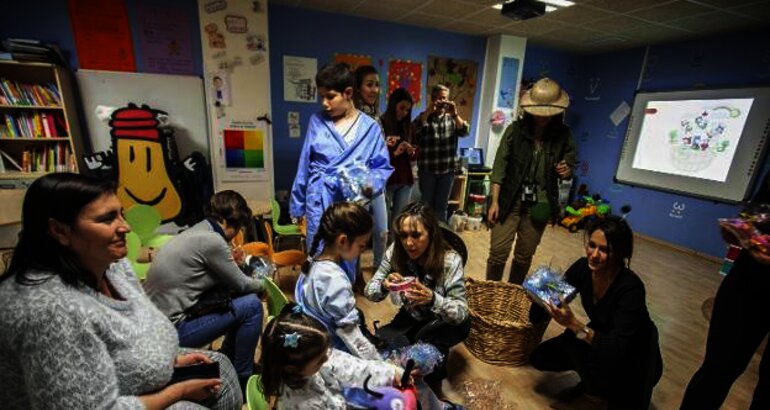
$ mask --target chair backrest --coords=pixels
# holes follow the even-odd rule
[[[275,198],[271,199],[271,218],[274,222],[277,225],[280,217],[280,205]]]
[[[288,304],[289,300],[277,285],[276,283],[269,278],[265,278],[263,282],[268,299],[268,315],[274,317],[278,315],[286,304]]]
[[[268,245],[269,253],[272,259],[273,252],[274,254],[273,241],[273,230],[271,224],[266,220],[263,221],[266,237],[266,242]]]
[[[249,410],[268,410],[268,403],[263,394],[259,389],[259,384],[262,376],[258,375],[252,375],[248,380],[246,390],[246,396],[247,406]]]
[[[442,225],[441,227],[442,235],[446,243],[461,256],[462,261],[464,267],[467,261],[468,255],[467,248],[462,238],[453,231],[447,226]]]

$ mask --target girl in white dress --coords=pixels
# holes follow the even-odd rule
[[[323,324],[305,313],[299,305],[289,303],[279,315],[268,323],[263,335],[260,361],[263,370],[260,389],[266,397],[278,397],[276,409],[283,410],[297,409],[308,410],[323,410],[346,409],[346,404],[343,392],[344,387],[361,387],[368,376],[372,376],[367,384],[372,387],[392,386],[400,381],[403,370],[386,362],[360,359],[344,352],[331,348],[329,334]]]

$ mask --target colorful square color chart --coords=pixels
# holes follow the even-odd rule
[[[261,130],[246,130],[224,129],[225,157],[225,163],[227,168],[264,168],[264,138]]]

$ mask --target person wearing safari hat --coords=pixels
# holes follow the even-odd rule
[[[542,78],[521,96],[520,104],[523,114],[521,118],[507,127],[502,137],[496,155],[491,176],[491,202],[487,217],[491,227],[490,250],[487,263],[486,280],[501,280],[512,245],[516,241],[509,282],[521,284],[529,270],[532,259],[548,221],[555,222],[559,213],[557,180],[571,178],[576,159],[576,148],[570,128],[563,123],[564,112],[569,105],[569,96],[556,82],[548,78]]]

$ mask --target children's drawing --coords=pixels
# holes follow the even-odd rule
[[[372,57],[368,55],[364,55],[344,53],[334,53],[334,62],[337,63],[343,62],[348,64],[353,72],[357,67],[362,66],[368,65],[372,65]]]
[[[241,34],[248,32],[247,20],[244,16],[236,15],[227,15],[225,18],[225,23],[227,31],[231,33]]]
[[[223,10],[227,8],[227,4],[225,0],[215,0],[205,3],[204,8],[206,12],[210,14],[219,11]]]
[[[422,64],[405,60],[392,60],[389,62],[388,75],[388,96],[395,90],[399,88],[405,88],[411,96],[413,101],[413,106],[419,106],[421,101],[421,96]]]
[[[216,23],[208,23],[204,28],[208,38],[209,47],[217,49],[222,49],[226,48],[226,44],[225,39],[223,34],[218,31],[218,27]]]
[[[520,66],[519,59],[512,57],[503,57],[500,78],[500,87],[498,91],[497,102],[497,107],[504,109],[512,109],[515,107],[517,99],[517,92],[516,92],[518,77]]]
[[[472,118],[477,81],[478,63],[470,60],[461,60],[443,57],[428,56],[428,93],[434,85],[440,84],[446,86],[450,89],[449,99],[456,103],[458,114],[464,119],[469,120]]]

